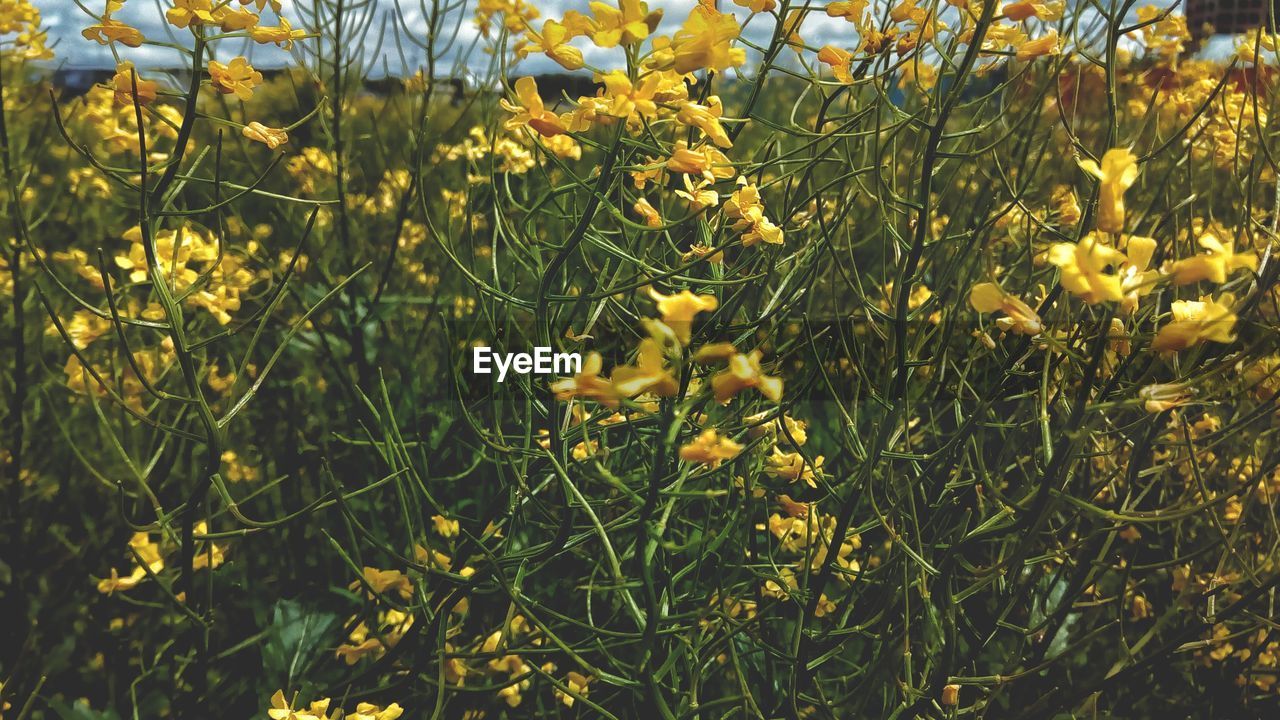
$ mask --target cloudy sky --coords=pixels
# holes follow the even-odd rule
[[[31,0],[41,11],[50,36],[59,43],[56,62],[71,67],[114,67],[114,61],[108,48],[83,40],[78,33],[93,22],[72,0]],[[407,26],[410,37],[424,37],[423,7],[429,7],[429,0],[374,0],[375,12],[374,28],[365,43],[372,57],[379,46],[375,66],[400,73],[402,54],[407,57],[411,71],[417,68],[421,58],[410,41],[394,42],[389,31],[385,43],[376,43],[377,27]],[[489,56],[474,51],[478,33],[470,19],[475,3],[467,1],[465,14],[453,17],[450,26],[458,29],[458,39],[438,65],[441,74],[482,73]],[[140,28],[148,38],[182,43],[185,33],[166,25],[162,10],[171,4],[160,0],[129,0],[115,18]],[[848,25],[842,20],[830,18],[819,12],[809,14],[804,23],[804,36],[810,45],[852,45]],[[270,46],[234,42],[220,48],[219,55],[245,54],[256,65],[267,67],[289,61],[287,54]],[[669,33],[677,29],[694,4],[693,0],[648,0],[650,8],[665,10],[660,32]],[[173,51],[151,47],[126,49],[128,58],[141,66],[171,66],[175,64]],[[560,18],[567,8],[586,10],[586,0],[531,0],[542,12],[542,17]],[[772,19],[759,15],[746,27],[745,36],[758,42],[772,33]],[[544,57],[533,56],[519,64],[520,73],[554,72],[559,68]],[[285,14],[296,25],[305,25],[307,17],[295,0],[282,0]],[[585,46],[588,61],[599,67],[616,65],[605,51]],[[82,0],[87,7],[96,8],[104,0]],[[745,12],[726,1],[722,5],[745,16]],[[1153,0],[1157,4],[1166,5],[1171,0]],[[312,3],[302,0],[302,7],[310,7]]]

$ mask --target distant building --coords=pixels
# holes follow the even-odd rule
[[[55,70],[53,74],[53,81],[54,85],[64,90],[64,96],[76,96],[84,94],[96,84],[105,83],[113,77],[114,70],[95,68],[82,68],[62,67]]]
[[[1193,37],[1198,41],[1212,34],[1238,34],[1269,23],[1269,14],[1273,3],[1269,0],[1186,0],[1185,9],[1188,29]]]

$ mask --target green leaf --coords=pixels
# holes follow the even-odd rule
[[[310,610],[297,600],[281,599],[275,603],[271,624],[268,628],[262,651],[264,676],[271,687],[293,688],[295,679],[302,678],[321,653],[326,643],[326,635],[339,619],[332,613]]]

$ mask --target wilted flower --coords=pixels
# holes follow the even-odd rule
[[[276,149],[281,145],[288,142],[288,135],[285,130],[268,127],[256,121],[252,121],[242,129],[242,135],[250,140],[265,144],[271,149]]]

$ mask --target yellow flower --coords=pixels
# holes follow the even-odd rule
[[[1020,0],[1004,6],[1003,11],[1004,17],[1009,20],[1020,21],[1034,17],[1046,21],[1053,21],[1061,18],[1064,7],[1064,2],[1035,2],[1031,0]]]
[[[918,60],[905,64],[901,69],[900,87],[906,88],[911,85],[922,91],[930,91],[937,83],[937,67]]]
[[[571,378],[566,378],[553,382],[550,387],[557,400],[565,401],[577,398],[593,399],[609,407],[618,407],[619,394],[610,381],[599,377],[602,366],[602,359],[599,353],[593,352],[585,358],[580,372]]]
[[[131,549],[130,555],[133,565],[133,569],[130,575],[121,577],[116,569],[112,567],[110,577],[99,581],[97,588],[99,592],[108,595],[118,591],[126,591],[135,587],[144,579],[148,577],[148,569],[153,573],[157,573],[164,569],[165,564],[158,544],[151,541],[149,534],[145,532],[136,532],[129,541]],[[139,558],[146,566],[136,564]]]
[[[830,45],[824,45],[818,52],[817,58],[820,62],[831,66],[833,73],[838,81],[846,85],[854,82],[851,71],[852,54],[846,50]]]
[[[1234,270],[1242,268],[1253,270],[1257,268],[1258,258],[1255,252],[1235,253],[1232,240],[1228,238],[1225,242],[1210,234],[1206,234],[1199,237],[1198,244],[1206,250],[1205,254],[1183,259],[1172,263],[1168,270],[1175,284],[1183,285],[1205,280],[1220,284],[1226,282],[1227,278]]]
[[[395,702],[383,708],[371,703],[362,702],[357,705],[355,712],[344,716],[348,720],[395,720],[403,714],[404,710]]]
[[[565,25],[555,20],[549,19],[544,22],[541,33],[530,30],[527,33],[529,40],[551,59],[565,69],[571,71],[578,70],[584,66],[584,60],[581,51],[567,43],[573,37]],[[531,51],[529,46],[523,46],[518,51],[518,55],[522,57],[527,56]]]
[[[570,691],[584,697],[588,694],[588,686],[592,678],[570,670],[564,682]],[[562,691],[557,688],[555,692],[556,697],[567,707],[573,707],[576,698],[572,695]]]
[[[706,311],[714,311],[718,306],[718,299],[712,295],[695,295],[686,290],[668,297],[650,287],[649,295],[657,304],[657,308],[665,324],[673,330],[675,335],[682,345],[688,345],[691,334],[692,321],[696,314]]]
[[[365,566],[363,570],[363,583],[357,580],[352,582],[349,587],[354,593],[366,585],[375,593],[380,594],[395,590],[402,600],[407,600],[413,595],[413,585],[410,579],[398,570],[380,570],[376,568]]]
[[[1058,32],[1051,29],[1048,33],[1034,40],[1021,43],[1017,48],[1016,55],[1018,60],[1025,61],[1048,55],[1055,55],[1059,53]]]
[[[1038,314],[1022,300],[1006,292],[996,283],[979,283],[972,288],[970,294],[970,304],[978,311],[983,313],[1002,312],[1007,316],[996,321],[1002,330],[1011,330],[1018,333],[1031,336],[1038,335],[1043,329],[1042,321]]]
[[[565,129],[559,117],[545,108],[538,91],[536,81],[533,77],[526,76],[518,79],[514,86],[519,105],[513,104],[504,98],[499,101],[503,109],[515,115],[503,125],[510,131],[526,125],[545,137],[550,137],[563,133]]]
[[[580,160],[582,152],[581,147],[572,137],[566,134],[560,134],[549,138],[541,137],[541,145],[557,157],[564,159]]]
[[[869,3],[868,0],[837,0],[839,1],[829,3],[824,10],[828,16],[834,18],[842,18],[851,23],[858,23],[862,18]]]
[[[255,70],[243,56],[237,56],[225,65],[217,61],[210,61],[208,68],[212,84],[217,91],[223,94],[235,94],[241,101],[248,101],[253,95],[253,88],[261,84],[263,80],[261,73]]]
[[[1100,182],[1097,225],[1098,230],[1105,232],[1116,233],[1123,231],[1125,218],[1124,192],[1136,181],[1139,173],[1136,156],[1127,149],[1113,148],[1104,153],[1101,165],[1092,160],[1083,160],[1078,163],[1081,169],[1097,178]]]
[[[613,390],[622,397],[633,397],[649,392],[660,397],[670,397],[678,392],[679,384],[667,367],[661,344],[653,338],[644,338],[639,343],[637,352],[636,365],[616,367],[611,377]]]
[[[675,195],[685,200],[689,203],[691,211],[696,213],[708,208],[715,207],[719,202],[719,194],[712,188],[710,183],[704,179],[700,179],[696,187],[692,182],[690,175],[682,175],[684,190],[675,189]]]
[[[1060,185],[1055,188],[1052,198],[1059,223],[1063,225],[1073,225],[1078,222],[1081,216],[1081,210],[1074,192],[1069,186]]]
[[[288,142],[288,136],[286,130],[267,127],[253,120],[242,129],[242,135],[248,139],[265,144],[271,149],[276,149],[281,145]]]
[[[146,577],[146,571],[137,566],[129,576],[119,576],[117,569],[113,567],[110,571],[110,577],[100,580],[97,584],[97,590],[101,593],[109,596],[118,591],[123,592],[133,589]]]
[[[232,32],[255,29],[260,21],[258,14],[245,10],[238,10],[223,6],[216,11],[215,18],[221,29],[225,32]]]
[[[719,97],[714,95],[707,98],[707,105],[703,105],[690,101],[684,102],[676,116],[678,122],[698,128],[717,146],[721,148],[732,148],[732,142],[720,122],[723,112],[722,102]]]
[[[207,23],[216,23],[217,20],[213,12],[213,0],[173,0],[174,6],[165,13],[167,21],[176,27],[185,29],[192,25],[199,25]]]
[[[733,0],[736,5],[746,8],[752,13],[771,12],[776,6],[776,0]]]
[[[90,344],[110,331],[113,327],[111,319],[101,317],[91,312],[84,310],[79,310],[74,313],[70,322],[64,323],[64,329],[72,341],[73,346],[80,350],[87,348]],[[56,326],[50,325],[50,334],[57,334]]]
[[[225,560],[223,548],[210,541],[206,547],[198,547],[193,558],[192,566],[193,570],[199,570],[207,568],[213,569],[219,567]],[[204,535],[208,533],[207,522],[201,521],[194,525],[194,534],[199,535]]]
[[[240,0],[240,4],[243,6],[255,5],[257,11],[261,12],[269,5],[275,13],[279,14],[282,10],[282,5],[281,0]]]
[[[745,177],[740,176],[737,181],[738,187],[724,206],[725,215],[736,220],[732,229],[745,232],[742,238],[743,247],[749,247],[759,242],[774,244],[784,244],[783,231],[765,216],[758,187],[747,182]]]
[[[829,599],[827,595],[824,593],[820,595],[819,600],[814,609],[814,616],[819,618],[824,617],[836,611],[837,605]]]
[[[782,22],[781,33],[786,39],[787,44],[792,48],[798,52],[802,51],[804,47],[804,41],[800,33],[800,28],[807,14],[807,10],[802,8],[791,8]]]
[[[139,105],[147,105],[157,100],[157,82],[143,80],[135,70],[132,62],[124,61],[118,64],[116,73],[113,78],[114,95],[116,103],[122,105],[133,105],[135,101],[134,89],[136,75],[136,100]]]
[[[1154,288],[1154,283],[1161,277],[1158,271],[1148,269],[1158,243],[1153,238],[1138,236],[1128,236],[1125,247],[1126,259],[1121,268],[1120,275],[1123,294],[1122,308],[1126,313],[1131,314],[1136,311],[1140,298],[1150,293]]]
[[[645,224],[649,227],[656,228],[662,225],[663,221],[657,209],[645,198],[641,197],[633,204],[633,210],[644,219]]]
[[[673,70],[682,74],[704,69],[717,71],[741,65],[746,61],[745,49],[730,47],[740,34],[741,30],[734,15],[722,13],[716,10],[711,0],[700,0],[699,4],[693,9],[680,30],[675,33],[670,42]]]
[[[433,525],[434,531],[443,538],[452,538],[458,536],[460,531],[460,524],[458,520],[446,518],[445,516],[437,514],[431,517]]]
[[[272,27],[253,27],[250,31],[251,38],[256,42],[262,44],[273,43],[285,49],[291,49],[295,40],[306,38],[306,31],[301,29],[293,29],[288,20],[282,17],[279,21],[280,25]]]
[[[1122,253],[1102,243],[1096,233],[1090,233],[1081,239],[1079,243],[1054,243],[1048,251],[1049,262],[1060,268],[1062,286],[1091,305],[1106,301],[1120,302],[1123,298],[1120,275],[1105,273],[1107,267],[1117,267],[1126,258]]]
[[[661,10],[649,12],[647,4],[638,0],[620,0],[617,9],[606,3],[594,1],[588,4],[595,19],[594,24],[595,28],[591,39],[599,48],[610,48],[619,45],[634,45],[644,40],[654,31],[663,14]]]
[[[98,24],[89,27],[82,31],[82,36],[89,40],[93,40],[103,45],[119,42],[124,45],[135,48],[140,47],[145,38],[140,31],[128,25],[112,19],[108,16],[104,16]]]
[[[283,690],[279,690],[271,697],[271,708],[267,710],[270,720],[326,720],[330,700],[326,698],[312,702],[306,710],[300,709],[296,710],[292,709],[291,704],[285,700]]]
[[[743,446],[729,438],[721,437],[715,429],[705,429],[692,441],[682,446],[679,451],[680,458],[688,462],[701,463],[712,469],[719,467],[723,461],[733,459],[742,451]]]
[[[657,116],[658,108],[655,97],[661,88],[661,79],[657,73],[650,73],[637,85],[633,84],[625,72],[618,70],[614,70],[597,77],[604,87],[598,98],[584,98],[580,106],[577,114],[579,122],[587,121],[587,114],[593,115],[593,120],[608,124],[619,118],[632,123],[644,118],[653,118]]]
[[[753,350],[750,354],[735,353],[729,357],[726,369],[714,375],[711,382],[714,396],[717,402],[725,405],[736,395],[743,390],[753,388],[775,403],[780,401],[784,384],[780,378],[764,374],[760,361],[763,354],[758,350]],[[700,353],[698,359],[712,355]]]
[[[1205,341],[1228,343],[1235,341],[1234,329],[1238,318],[1231,309],[1236,299],[1231,293],[1223,293],[1216,301],[1206,295],[1198,301],[1173,301],[1171,309],[1174,320],[1159,330],[1151,346],[1154,351],[1180,351]]]
[[[696,243],[690,246],[689,250],[681,255],[681,261],[687,263],[699,259],[706,258],[707,262],[713,264],[722,264],[724,260],[724,253],[706,245]]]
[[[815,472],[820,472],[824,461],[824,456],[816,456],[812,463],[807,462],[799,452],[786,452],[775,446],[770,456],[766,458],[765,471],[775,477],[794,483],[801,480],[811,487],[817,488]]]
[[[676,172],[688,174],[701,175],[711,183],[717,179],[726,179],[734,176],[735,172],[729,159],[716,148],[704,145],[690,149],[684,140],[676,142],[676,147],[666,164],[666,169]]]
[[[1280,45],[1276,40],[1276,36],[1264,29],[1255,29],[1245,34],[1236,47],[1236,54],[1244,62],[1261,65],[1269,59],[1274,61],[1277,49]],[[1271,57],[1267,58],[1264,52],[1271,52]]]

